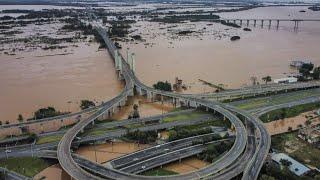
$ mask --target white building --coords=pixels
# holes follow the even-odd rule
[[[299,80],[295,77],[285,77],[287,78],[274,79],[274,83],[294,83],[298,81]]]
[[[309,171],[311,169],[306,166],[295,160],[289,156],[283,153],[273,153],[272,156],[272,160],[281,165],[281,159],[283,159],[291,162],[292,163],[289,167],[289,170],[298,176],[302,176],[303,175]]]

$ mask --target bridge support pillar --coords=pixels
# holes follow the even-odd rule
[[[271,28],[272,20],[269,20],[269,23],[268,28],[270,29]]]
[[[297,31],[299,27],[299,21],[295,20],[294,23],[295,23],[294,28],[295,31]]]
[[[276,28],[277,28],[278,30],[279,26],[280,21],[278,19],[277,22]]]
[[[124,79],[122,73],[121,69],[118,73],[118,78],[119,80],[123,80]]]
[[[256,27],[256,24],[257,20],[254,20],[254,27]]]
[[[126,100],[121,100],[119,104],[121,108],[122,107],[125,106],[126,102]]]
[[[134,92],[132,88],[128,93],[128,96],[134,96]]]
[[[130,55],[129,48],[127,48],[126,55],[127,53],[126,63],[128,63],[130,65],[129,61],[130,57]]]
[[[247,28],[249,25],[249,20],[247,20]]]
[[[45,132],[44,131],[44,128],[42,123],[40,123],[41,133]]]
[[[119,70],[119,58],[118,51],[116,50],[114,50],[114,54],[115,66],[116,70]]]
[[[240,20],[240,26],[242,26],[243,20]]]
[[[236,20],[233,20],[233,23],[236,24]]]
[[[132,53],[131,56],[131,68],[133,72],[134,74],[136,70],[135,59],[135,53]]]
[[[261,20],[261,27],[265,26],[264,25],[264,20]]]
[[[137,87],[135,88],[138,94],[138,95],[142,95],[142,89],[139,87]]]
[[[153,101],[154,97],[152,92],[148,91],[147,92],[147,98],[152,101]]]
[[[95,121],[93,119],[92,124],[93,127],[95,125]]]
[[[61,119],[61,127],[64,127],[64,121],[65,120]]]
[[[194,108],[197,108],[197,103],[193,101],[190,101],[189,103],[189,107],[190,106]]]

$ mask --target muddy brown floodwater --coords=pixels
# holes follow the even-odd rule
[[[0,95],[0,101],[5,103],[0,103],[0,120],[5,121],[15,121],[20,113],[25,117],[31,117],[33,112],[42,107],[53,106],[60,111],[79,111],[79,107],[81,99],[88,99],[100,103],[108,100],[117,95],[121,90],[123,85],[119,81],[114,69],[114,65],[109,55],[104,51],[97,51],[99,45],[95,44],[90,46],[84,45],[75,49],[73,54],[67,55],[55,56],[35,57],[33,52],[23,54],[24,59],[16,59],[16,56],[10,56],[0,55],[0,82],[1,86]],[[42,54],[52,54],[50,51]]]
[[[92,161],[95,161],[97,156],[97,162],[102,164],[103,163],[124,155],[149,147],[148,145],[139,144],[123,142],[115,142],[112,144],[108,143],[94,146],[84,146],[79,148],[76,152],[78,154]],[[54,165],[52,166],[47,168],[35,176],[35,179],[39,179],[44,176],[50,180],[68,180],[71,178],[62,170],[60,165]]]
[[[186,92],[206,92],[214,90],[201,84],[197,79],[202,79],[217,84],[221,83],[226,85],[227,88],[239,87],[250,83],[250,76],[256,76],[260,81],[263,76],[269,75],[273,78],[285,77],[285,73],[289,73],[296,72],[289,68],[290,61],[295,60],[309,60],[320,66],[320,54],[318,46],[320,41],[320,22],[301,22],[299,32],[293,32],[294,22],[282,23],[281,21],[279,31],[275,27],[275,21],[270,29],[265,25],[269,22],[265,22],[264,29],[259,26],[254,28],[252,24],[248,27],[252,29],[252,32],[246,32],[241,29],[237,29],[213,23],[210,27],[207,22],[197,22],[165,25],[153,22],[139,22],[133,29],[136,31],[132,34],[141,34],[142,38],[145,38],[148,45],[144,43],[123,43],[123,53],[128,46],[136,54],[137,74],[140,79],[147,84],[151,85],[159,80],[167,80],[174,83],[175,76],[181,78],[186,84],[192,87]],[[299,18],[320,19],[320,12],[307,11],[307,7],[269,7],[267,8],[258,8],[242,12],[226,13],[218,14],[223,17],[234,18],[279,18],[288,19]],[[198,37],[180,37],[176,39],[169,38],[170,34],[167,28],[175,25],[179,26],[171,29],[205,31],[205,35]],[[230,42],[230,36],[239,35],[241,39],[235,42]],[[303,9],[306,10],[306,13],[298,12]]]
[[[270,135],[274,135],[283,133],[288,132],[289,127],[293,129],[291,130],[295,130],[299,129],[299,125],[305,126],[305,122],[309,119],[305,117],[308,116],[314,116],[315,111],[309,111],[311,112],[306,112],[299,115],[295,117],[287,118],[280,120],[274,121],[267,123],[265,123],[265,125]],[[312,122],[313,125],[316,125],[320,123],[320,117],[313,119]]]
[[[209,165],[210,163],[203,161],[195,157],[189,157],[191,158],[182,159],[180,163],[179,161],[168,164],[162,167],[165,169],[176,172],[180,174],[196,171],[205,167]]]

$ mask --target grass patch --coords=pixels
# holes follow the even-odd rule
[[[179,173],[172,171],[161,168],[157,168],[157,169],[150,170],[142,173],[141,175],[148,176],[164,176],[175,175]]]
[[[237,105],[238,108],[246,110],[253,109],[264,106],[268,105],[268,100],[264,99],[251,99],[249,103],[245,103]]]
[[[198,111],[194,112],[185,114],[181,114],[169,117],[165,117],[163,120],[163,122],[170,122],[184,120],[195,119],[201,117],[203,115],[208,114],[209,113]]]
[[[169,111],[170,112],[176,112],[184,110],[187,110],[189,108],[181,107],[177,107],[179,108],[175,108]]]
[[[315,167],[319,167],[320,161],[320,150],[297,137],[298,132],[296,131],[297,132],[292,132],[278,135],[272,136],[271,144],[272,148],[279,150],[286,153],[298,161],[307,165],[309,165]]]
[[[56,142],[60,141],[63,136],[64,135],[52,135],[54,136],[49,136],[39,137],[36,143],[37,144],[43,144],[47,143]]]
[[[186,129],[190,131],[199,129],[201,128],[205,128],[211,126],[229,127],[231,126],[231,123],[227,120],[213,119],[212,121],[206,122],[201,123],[193,125],[183,126],[180,128]]]
[[[116,127],[108,128],[107,126],[106,128],[102,128],[96,129],[94,128],[86,130],[85,132],[81,134],[82,138],[84,136],[97,136],[106,134],[107,132],[111,132],[109,131],[120,129]]]
[[[0,166],[24,175],[29,177],[33,177],[34,176],[46,168],[52,165],[52,163],[50,163],[42,159],[38,158],[26,157],[22,157],[24,158],[15,158],[1,159],[0,162]]]

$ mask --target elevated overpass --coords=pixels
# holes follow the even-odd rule
[[[209,110],[220,113],[232,123],[236,130],[236,135],[235,142],[230,151],[222,158],[213,164],[208,166],[205,168],[198,171],[181,175],[166,177],[166,179],[197,179],[217,172],[229,166],[241,155],[245,148],[247,140],[246,131],[241,121],[234,115],[225,109],[219,106],[219,104],[209,101],[191,97],[182,96],[179,94],[161,91],[150,88],[146,86],[138,80],[122,56],[120,56],[120,60],[116,49],[111,41],[107,36],[106,31],[99,25],[96,27],[104,40],[112,57],[115,57],[115,65],[121,64],[120,71],[126,82],[126,89],[118,96],[114,99],[121,99],[130,95],[126,92],[130,92],[131,96],[134,87],[139,94],[146,93],[148,98],[151,98],[156,95],[164,96],[172,98],[174,101],[179,102],[191,107],[198,107],[202,106]],[[92,122],[102,114],[113,106],[118,101],[114,100],[109,101],[109,107],[104,108],[91,116],[91,117],[78,123],[66,133],[58,145],[57,156],[62,167],[69,175],[76,179],[98,179],[98,177],[85,171],[86,170],[81,169],[73,159],[70,150],[72,141],[79,132],[87,125]],[[108,178],[117,179],[148,179],[148,177],[129,174],[111,169],[105,168],[108,173]],[[152,177],[155,178],[164,178],[162,177]]]

